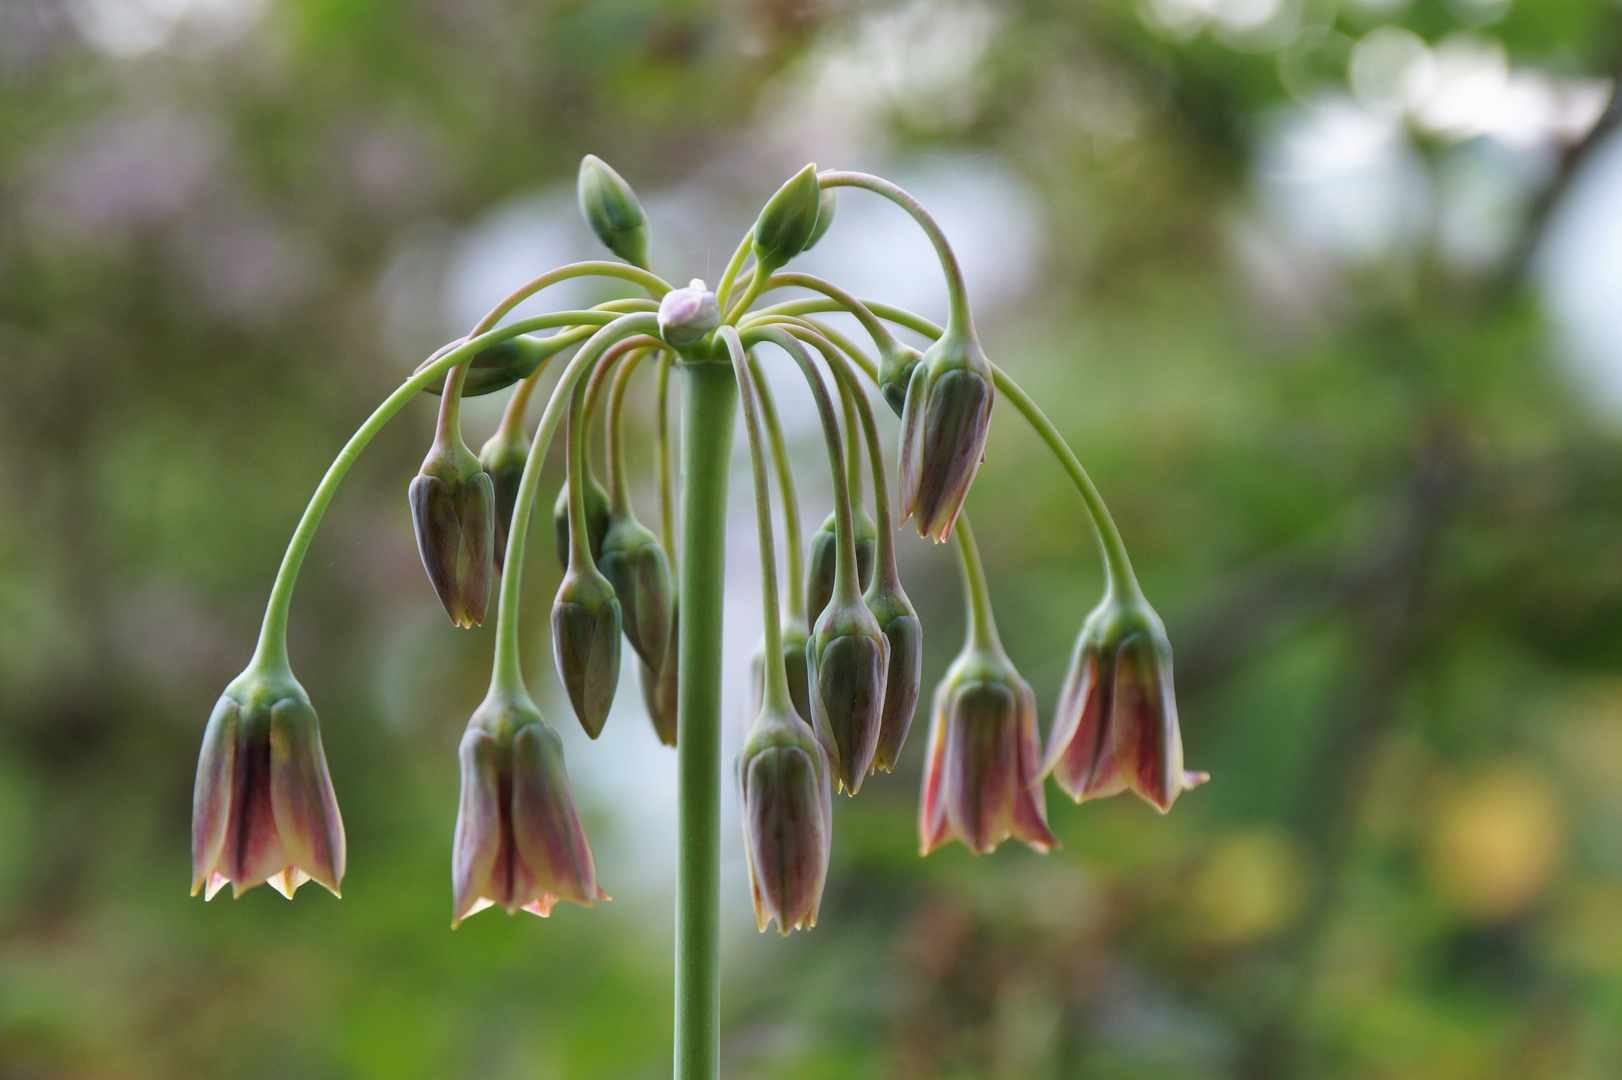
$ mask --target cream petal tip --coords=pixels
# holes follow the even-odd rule
[[[216,872],[211,872],[208,877],[205,893],[205,901],[212,900],[228,882],[227,878]]]
[[[1184,771],[1182,781],[1184,790],[1190,790],[1208,782],[1210,778],[1210,773],[1201,771]]]

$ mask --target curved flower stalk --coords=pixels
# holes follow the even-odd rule
[[[289,896],[310,879],[338,893],[348,852],[314,709],[287,664],[286,629],[294,582],[320,520],[350,465],[383,425],[420,392],[441,394],[434,443],[409,493],[424,570],[456,625],[481,624],[498,574],[492,680],[462,739],[452,878],[452,925],[489,905],[547,915],[560,900],[587,906],[606,898],[565,770],[560,739],[533,702],[520,665],[519,615],[525,552],[548,448],[567,415],[566,474],[553,522],[565,576],[552,612],[554,658],[572,707],[589,736],[601,732],[616,686],[622,632],[633,650],[656,737],[677,749],[676,1080],[712,1080],[718,1075],[721,625],[727,564],[725,514],[735,410],[742,401],[756,507],[765,631],[755,676],[756,714],[735,771],[757,925],[787,932],[817,923],[832,846],[832,797],[899,763],[919,696],[922,626],[898,576],[893,532],[907,520],[937,543],[955,535],[966,584],[969,640],[934,696],[918,822],[924,853],[954,839],[983,854],[1012,836],[1043,852],[1057,845],[1047,824],[1043,776],[1079,800],[1131,789],[1164,811],[1206,776],[1184,769],[1166,633],[1140,591],[1117,530],[1090,479],[1041,410],[980,349],[956,257],[932,217],[902,188],[866,174],[803,168],[771,197],[711,292],[701,280],[676,289],[648,270],[648,216],[623,176],[589,156],[579,174],[580,209],[596,236],[625,262],[587,261],[554,270],[514,290],[465,336],[437,350],[359,427],[317,487],[279,567],[252,662],[222,695],[204,735],[194,794],[193,891],[240,893],[266,881]],[[1044,757],[1039,744],[1034,699],[998,640],[984,575],[962,506],[978,471],[998,396],[1022,412],[1072,477],[1104,553],[1105,598],[1084,624]],[[951,312],[944,328],[785,267],[829,231],[842,187],[861,187],[899,204],[932,239],[946,279]],[[791,461],[775,405],[751,350],[770,343],[788,354],[805,379],[822,429],[834,491],[834,514],[813,540],[807,573]],[[632,374],[648,356],[657,359],[659,533],[643,527],[631,506],[623,411]],[[502,324],[517,304],[553,283],[590,274],[632,283],[649,295]],[[496,432],[475,458],[461,439],[460,399],[515,386]],[[866,377],[901,418],[896,513]],[[606,386],[607,491],[591,475],[588,435],[595,400]],[[767,453],[784,503],[788,603],[780,608]],[[668,450],[668,389],[673,370],[683,381],[680,469]],[[525,418],[545,367],[567,355],[531,437]],[[872,341],[873,357],[813,315],[849,312]],[[756,308],[765,293],[792,286],[820,295]],[[876,529],[866,517],[862,461],[870,468]],[[814,352],[832,374],[844,412],[842,425]],[[893,325],[928,339],[922,351],[898,340]]]

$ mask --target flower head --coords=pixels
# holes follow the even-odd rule
[[[989,430],[994,394],[992,367],[973,338],[948,332],[929,347],[914,369],[908,382],[902,418],[900,457],[900,494],[903,518],[912,517],[920,535],[943,541],[948,537],[981,462]]]
[[[842,600],[836,596],[819,618],[807,647],[808,688],[814,728],[826,751],[838,786],[853,796],[870,770],[881,727],[890,644],[862,599]]]
[[[612,522],[611,503],[607,492],[583,461],[582,493],[588,545],[594,561],[600,557],[607,534]],[[566,480],[561,487],[554,506],[554,541],[560,568],[567,570],[569,563],[570,541],[570,529],[568,509],[569,485]]]
[[[763,208],[754,227],[752,237],[753,253],[767,274],[810,247],[820,236],[818,228],[822,207],[822,199],[814,164],[808,164],[774,193]],[[828,219],[831,225],[831,210]]]
[[[903,415],[909,385],[913,374],[923,355],[916,349],[899,341],[892,339],[881,348],[878,383],[882,395],[897,416]]]
[[[792,714],[763,713],[754,725],[736,766],[747,861],[758,925],[763,932],[772,920],[785,935],[797,927],[814,927],[827,872],[831,842],[831,796],[829,770],[822,747],[804,721]]]
[[[1143,600],[1119,601],[1112,591],[1088,617],[1078,638],[1061,695],[1043,768],[1077,802],[1132,790],[1165,813],[1180,793],[1207,781],[1209,774],[1185,771],[1172,677],[1172,653],[1161,620]]]
[[[783,657],[791,704],[797,715],[808,725],[812,723],[807,658],[808,631],[803,620],[791,617],[783,619],[780,633]],[[751,708],[754,713],[759,714],[764,700],[765,664],[764,641],[751,659]]]
[[[597,560],[600,570],[611,584],[620,602],[625,636],[642,660],[656,671],[662,667],[671,631],[671,617],[674,591],[668,557],[654,534],[631,515],[615,516],[602,542]]]
[[[345,866],[345,836],[321,743],[317,718],[305,692],[289,672],[267,673],[252,667],[229,685],[210,716],[201,748],[194,790],[192,834],[193,896],[202,889],[209,900],[228,882],[235,896],[266,881],[289,899],[303,882],[315,880],[337,896]]]
[[[831,513],[811,538],[808,552],[806,598],[808,619],[814,624],[831,599],[834,591],[837,569],[838,543],[835,514]],[[852,519],[859,587],[865,590],[872,581],[876,547],[876,526],[864,507],[853,500]]]
[[[1034,696],[1004,654],[970,645],[957,659],[936,691],[927,750],[920,813],[920,848],[925,855],[955,837],[976,854],[990,852],[1011,835],[1043,853],[1058,845],[1046,823],[1045,801],[1039,779],[1040,756]]]
[[[457,438],[454,450],[438,440],[409,488],[409,498],[420,557],[432,585],[446,611],[456,626],[469,627],[482,623],[488,601],[494,550],[494,487],[491,477]]]
[[[699,279],[693,279],[687,288],[673,289],[661,299],[658,311],[658,324],[661,337],[670,345],[679,348],[698,342],[719,325],[721,315],[716,295]]]
[[[606,721],[618,682],[622,609],[612,586],[592,565],[571,564],[559,589],[551,614],[555,662],[575,712],[588,736],[597,739]]]
[[[594,862],[565,773],[561,741],[526,695],[492,691],[474,714],[460,745],[461,791],[453,851],[453,926],[469,915],[493,905],[547,916],[559,899],[590,906],[595,900],[609,898],[597,884]]]
[[[649,228],[645,213],[630,185],[614,170],[594,155],[586,155],[581,162],[578,178],[578,199],[583,216],[600,241],[617,255],[632,265],[646,268],[648,261]]]

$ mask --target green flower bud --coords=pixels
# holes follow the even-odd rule
[[[808,688],[815,729],[829,757],[834,776],[841,789],[854,796],[870,769],[880,732],[890,645],[867,606],[859,598],[844,602],[837,598],[821,614],[807,648]]]
[[[803,620],[784,618],[781,629],[781,642],[786,675],[792,706],[804,723],[811,724],[812,718],[808,685],[808,668],[807,653],[808,633]],[[752,689],[751,706],[753,712],[758,714],[762,706],[764,695],[764,641],[752,657],[751,668]]]
[[[679,608],[673,602],[671,630],[662,669],[654,670],[645,661],[639,664],[640,685],[646,711],[661,743],[672,748],[677,745],[678,719],[677,715],[679,616]]]
[[[908,385],[902,417],[900,458],[902,521],[911,516],[920,534],[941,542],[948,538],[982,460],[990,423],[994,395],[992,367],[976,342],[948,333],[931,345],[920,360]]]
[[[611,525],[612,514],[608,493],[589,470],[583,470],[585,478],[583,489],[584,513],[587,529],[588,544],[595,562],[600,556],[607,533]],[[561,487],[554,508],[554,534],[557,557],[561,568],[567,570],[569,562],[569,529],[568,504],[569,486],[566,480]]]
[[[1088,617],[1078,638],[1053,724],[1043,776],[1051,772],[1061,788],[1078,802],[1131,789],[1164,813],[1181,793],[1210,779],[1207,773],[1185,771],[1172,677],[1171,648],[1158,615],[1143,600],[1120,602],[1112,591]]]
[[[821,195],[814,164],[809,164],[790,179],[767,201],[754,226],[752,244],[755,258],[767,274],[810,247],[816,234],[821,205]]]
[[[889,772],[894,768],[912,723],[921,686],[922,644],[921,622],[899,582],[882,575],[864,595],[864,600],[889,644],[889,655],[879,736],[872,763],[874,769]]]
[[[461,792],[453,849],[453,927],[469,915],[496,905],[511,914],[521,909],[545,918],[560,899],[587,906],[609,898],[597,883],[594,861],[566,775],[561,740],[525,693],[507,694],[493,690],[472,716],[460,746]]]
[[[674,593],[669,560],[654,534],[632,516],[614,517],[602,543],[597,565],[613,587],[620,601],[626,637],[643,661],[654,670],[662,668],[671,628],[671,607]]]
[[[606,722],[618,681],[622,620],[621,607],[611,584],[593,566],[572,564],[566,573],[551,613],[555,662],[575,712],[587,734],[595,740]]]
[[[501,390],[528,377],[548,358],[569,345],[571,341],[556,335],[544,338],[519,335],[489,346],[474,355],[465,376],[462,397],[481,396]],[[442,394],[446,376],[442,376],[423,389],[434,396]],[[418,366],[418,372],[433,362],[433,357]]]
[[[988,853],[1011,835],[1043,853],[1058,845],[1046,824],[1034,696],[1002,652],[976,649],[971,644],[957,659],[936,691],[927,751],[920,809],[920,852],[925,855],[955,837],[976,854]]]
[[[833,593],[837,569],[838,548],[835,515],[831,513],[810,539],[806,591],[808,617],[813,624],[827,605]],[[857,568],[860,587],[865,591],[872,579],[876,545],[876,526],[864,507],[852,505],[853,530],[857,559]]]
[[[529,449],[528,440],[520,433],[509,434],[505,430],[499,429],[482,447],[479,457],[481,467],[490,477],[492,482],[494,527],[493,538],[493,565],[498,573],[502,571],[508,533]]]
[[[908,386],[915,370],[923,354],[902,342],[896,341],[881,350],[878,381],[882,395],[897,416],[903,415]]]
[[[455,625],[465,627],[481,624],[487,607],[494,552],[494,489],[492,479],[459,441],[453,450],[436,443],[409,488],[409,498],[420,557],[436,594]]]
[[[837,209],[837,197],[835,188],[825,188],[820,191],[819,198],[818,216],[810,237],[801,252],[810,251],[826,233],[833,222]]]
[[[737,760],[736,769],[746,854],[758,927],[762,932],[773,920],[784,935],[799,927],[814,928],[825,882],[831,845],[831,795],[829,770],[822,747],[804,721],[793,715],[762,714],[757,720]]]
[[[649,229],[645,213],[630,185],[614,170],[594,155],[586,155],[581,162],[578,180],[578,195],[581,211],[586,221],[601,242],[622,259],[635,266],[647,268]]]
[[[215,706],[204,735],[195,782],[192,827],[192,896],[204,889],[208,900],[229,882],[235,897],[266,881],[290,899],[301,884],[313,879],[338,896],[346,859],[345,836],[321,742],[317,717],[303,688],[289,672],[269,673],[251,668],[233,680]]]
[[[693,279],[688,287],[671,290],[661,299],[657,317],[661,338],[672,347],[681,348],[699,341],[719,326],[721,315],[717,299],[701,279]]]

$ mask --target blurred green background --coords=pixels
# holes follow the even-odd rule
[[[892,5],[806,0],[0,0],[0,1076],[7,1080],[654,1078],[668,1075],[673,771],[628,682],[602,743],[589,745],[559,699],[544,622],[558,573],[543,543],[526,578],[526,663],[559,728],[612,904],[448,926],[456,741],[485,681],[492,634],[450,628],[417,565],[404,493],[432,428],[429,402],[410,406],[353,471],[312,550],[293,612],[293,662],[319,710],[351,852],[342,903],[311,885],[291,904],[266,889],[208,904],[186,897],[191,770],[211,703],[247,659],[276,561],[306,496],[348,432],[421,358],[533,273],[595,251],[572,206],[578,157],[597,152],[635,184],[654,220],[656,269],[714,281],[762,199],[804,162],[882,171],[918,192],[961,246],[988,350],[1048,408],[1108,498],[1175,646],[1188,762],[1215,777],[1164,818],[1132,798],[1048,806],[1062,852],[915,855],[922,720],[897,771],[837,805],[833,865],[818,929],[786,939],[754,933],[732,807],[726,811],[724,1043],[727,1077],[1474,1080],[1622,1078],[1622,146],[1611,76],[1622,59],[1622,14],[1611,0],[921,0]],[[1001,410],[972,500],[1006,642],[1049,717],[1073,637],[1100,590],[1099,562],[1077,499],[1016,415]],[[870,296],[939,313],[945,296],[925,242],[895,209],[848,191],[831,234],[804,264]],[[759,613],[741,442],[732,507],[727,739],[736,747]],[[927,627],[926,695],[963,629],[954,564],[909,536],[902,570]],[[781,381],[811,526],[829,498],[807,399]],[[635,388],[637,468],[648,475],[649,388]],[[468,408],[474,447],[492,430],[499,401]]]

